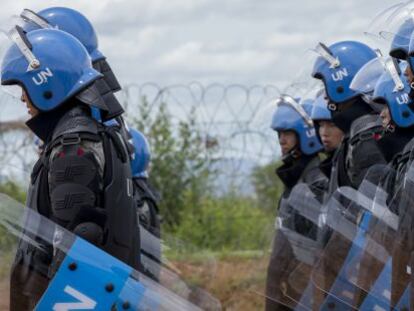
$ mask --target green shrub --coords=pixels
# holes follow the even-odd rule
[[[6,194],[22,204],[24,204],[26,198],[26,194],[24,190],[17,184],[13,182],[10,181],[0,184],[0,193]],[[0,248],[2,252],[2,256],[7,256],[5,255],[12,256],[11,250],[17,245],[17,237],[16,237],[9,233],[7,233],[6,228],[2,225],[0,225]],[[7,252],[9,250],[10,254]]]
[[[203,195],[208,191],[210,178],[212,174],[211,166],[212,160],[206,152],[204,139],[195,123],[195,110],[192,109],[186,119],[175,124],[172,123],[173,118],[165,103],[161,103],[154,114],[153,108],[144,96],[139,107],[139,118],[131,119],[131,124],[141,131],[148,139],[152,153],[150,168],[150,181],[161,194],[160,210],[167,230],[172,230],[180,225],[182,216],[187,216],[182,212],[188,202],[184,202],[186,192],[191,191],[192,204],[196,206]]]
[[[0,185],[0,193],[2,193],[6,194],[21,203],[24,204],[26,199],[26,189],[22,189],[22,187],[18,185],[18,184],[11,181],[8,181]]]
[[[281,165],[281,161],[276,161],[269,164],[263,166],[259,166],[254,169],[251,176],[255,191],[257,202],[260,208],[270,213],[275,217],[276,214],[278,199],[281,195],[284,189],[284,185],[276,174],[276,169]]]
[[[182,216],[182,220],[181,224],[173,233],[175,237],[197,248],[218,251],[251,250],[263,250],[269,246],[273,230],[274,217],[257,207],[253,199],[238,197],[234,195],[230,195],[222,198],[204,198],[199,206],[187,208]]]

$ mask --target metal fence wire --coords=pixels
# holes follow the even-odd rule
[[[253,167],[264,164],[276,159],[278,152],[275,133],[269,129],[269,119],[267,107],[280,93],[277,87],[273,85],[258,85],[248,86],[236,84],[226,85],[216,83],[204,85],[196,81],[192,83],[161,86],[155,83],[133,84],[125,85],[117,95],[126,110],[126,120],[140,119],[139,106],[145,98],[150,108],[150,113],[156,115],[163,103],[171,118],[172,127],[177,127],[181,121],[187,121],[191,114],[194,120],[194,125],[206,143],[206,147],[215,146],[215,157],[219,158],[218,173],[222,183],[241,189],[249,188],[249,176]],[[1,178],[25,179],[36,158],[36,150],[35,139],[25,126],[24,121],[27,117],[25,106],[19,100],[6,93],[0,93],[1,108],[0,113],[0,174]]]

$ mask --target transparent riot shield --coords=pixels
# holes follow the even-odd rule
[[[297,188],[297,192],[291,195],[291,204],[303,215],[316,224],[318,224],[322,246],[320,255],[312,273],[312,279],[314,290],[312,303],[314,307],[341,308],[359,308],[361,301],[369,294],[369,288],[362,286],[356,282],[361,269],[359,262],[362,255],[365,251],[380,262],[377,275],[389,257],[387,250],[376,240],[368,234],[373,217],[368,210],[363,209],[359,201],[362,196],[367,201],[373,201],[377,191],[378,176],[384,175],[384,168],[381,167],[370,176],[369,182],[371,186],[363,194],[351,188],[342,188],[321,208],[319,202],[315,200],[311,191],[304,184]],[[301,269],[296,269],[289,279],[293,287],[298,286],[298,280],[303,279]],[[348,193],[352,193],[351,197],[347,197]],[[368,250],[364,249],[369,245]],[[345,194],[340,192],[345,190]]]
[[[369,188],[374,188],[370,182],[365,179],[358,192],[351,189],[341,189],[341,194],[364,208],[371,216],[369,227],[365,234],[368,238],[361,255],[353,260],[349,265],[348,271],[357,271],[356,277],[349,279],[362,290],[362,295],[355,297],[355,305],[365,310],[380,307],[386,309],[399,309],[409,308],[409,289],[411,270],[410,260],[411,256],[411,237],[412,214],[410,210],[412,203],[411,195],[412,189],[411,169],[410,165],[403,164],[397,171],[388,170],[384,179],[378,187],[374,199],[369,198],[365,193],[370,193]],[[374,251],[379,249],[379,244],[389,256],[380,256]]]
[[[394,178],[394,171],[388,170],[383,179],[378,186],[368,180],[364,180],[358,191],[350,188],[345,188],[339,189],[341,196],[351,201],[353,205],[360,207],[367,221],[363,226],[360,225],[358,229],[360,233],[363,233],[364,243],[359,245],[358,254],[348,263],[347,270],[348,278],[353,285],[357,286],[360,290],[355,292],[353,301],[353,305],[358,308],[372,308],[376,306],[387,309],[391,306],[390,293],[390,263],[395,235],[398,224],[398,216],[392,212],[391,208],[396,202],[392,188],[390,194],[386,186],[388,182]]]
[[[301,292],[302,294],[298,302],[302,309],[315,310],[319,308],[317,297],[324,295],[323,291],[315,286],[312,281],[312,274],[314,267],[323,248],[323,230],[325,230],[324,223],[324,218],[326,214],[325,207],[310,188],[307,184],[300,183],[294,187],[289,198],[289,205],[302,217],[312,224],[313,228],[312,245],[313,247],[310,252],[308,247],[303,248],[308,252],[301,252],[304,256],[297,257],[299,263],[289,276],[289,283],[291,287]],[[297,247],[302,247],[303,244]]]
[[[321,267],[321,260],[325,259],[326,246],[330,244],[328,242],[334,235],[336,243],[342,247],[352,244],[353,236],[351,229],[346,231],[346,238],[342,239],[335,237],[335,230],[328,226],[327,218],[330,217],[329,206],[334,203],[323,204],[318,200],[307,184],[298,184],[291,193],[289,204],[301,215],[313,223],[317,228],[317,248],[312,260],[302,261],[292,273],[289,278],[290,285],[294,288],[304,288],[303,280],[306,280],[307,294],[302,297],[301,303],[306,304],[309,309],[318,310],[322,307],[331,308],[350,308],[349,304],[345,303],[337,291],[345,285],[341,278],[337,278],[338,271],[331,269],[327,273],[325,270],[323,276],[319,270],[323,270]],[[333,293],[330,292],[333,287]]]
[[[191,303],[173,287],[168,288],[152,280],[104,252],[93,245],[58,226],[29,208],[25,208],[20,204],[4,194],[0,194],[0,225],[4,233],[4,246],[2,250],[2,278],[4,285],[4,297],[10,297],[5,307],[11,310],[67,310],[71,309],[120,310],[124,309],[137,310],[196,310],[200,307],[195,303]]]
[[[398,305],[411,310],[414,306],[414,302],[413,287],[412,283],[413,279],[412,273],[413,265],[413,225],[414,221],[413,210],[414,199],[413,195],[414,187],[414,166],[412,154],[410,156],[404,169],[399,170],[398,180],[402,180],[402,186],[400,202],[398,206],[398,211],[400,218],[395,244],[393,251],[391,287],[391,294],[393,301],[398,302]]]
[[[343,237],[354,238],[342,265],[338,264],[336,260],[329,259],[328,248],[334,250],[338,243],[331,238],[324,251],[325,263],[325,271],[338,271],[335,282],[344,294],[339,294],[334,285],[331,286],[330,295],[334,295],[342,301],[356,309],[389,309],[398,307],[403,308],[408,306],[407,294],[407,288],[409,277],[409,261],[410,255],[409,248],[408,229],[409,216],[406,211],[410,205],[410,186],[406,179],[403,183],[398,176],[402,172],[396,172],[379,167],[383,174],[379,184],[368,179],[363,182],[358,190],[350,188],[340,188],[333,198],[333,202],[342,202],[336,209],[334,204],[330,204],[331,213],[338,214],[334,217],[327,217],[327,224]],[[348,202],[350,208],[344,210],[343,202]],[[319,268],[316,276],[325,277]],[[392,188],[388,186],[391,182]]]
[[[363,210],[356,204],[340,194],[335,192],[328,204],[327,209],[326,224],[332,231],[331,235],[328,240],[314,269],[312,279],[315,285],[329,295],[330,299],[325,300],[322,304],[338,304],[345,305],[351,308],[357,309],[358,305],[355,301],[356,297],[367,293],[361,293],[361,289],[352,281],[358,276],[358,266],[353,264],[358,261],[363,251],[367,244],[373,245],[370,249],[371,254],[385,263],[389,255],[381,245],[376,243],[366,234],[371,218],[371,214]]]
[[[144,269],[144,274],[164,287],[171,289],[174,293],[188,300],[192,301],[201,308],[207,310],[221,310],[220,302],[209,293],[190,281],[188,281],[188,277],[181,274],[180,270],[166,254],[166,250],[172,247],[169,242],[159,238],[154,235],[141,226],[140,230],[141,244],[141,252],[140,256],[142,265]],[[205,257],[203,262],[207,264],[209,272],[209,277],[215,278],[215,268],[216,262],[215,258],[210,255]],[[192,279],[200,279],[201,275],[197,276],[197,271],[192,271]],[[186,249],[191,249],[187,244]],[[169,236],[168,240],[173,239]],[[181,241],[180,243],[185,244]]]
[[[350,188],[344,188],[339,190],[342,196],[350,200],[355,205],[360,207],[368,221],[365,227],[359,227],[359,232],[363,231],[365,242],[358,251],[359,255],[352,259],[348,264],[347,269],[350,275],[352,270],[357,272],[349,278],[351,283],[361,289],[355,293],[353,302],[355,307],[365,307],[379,305],[388,309],[391,303],[390,298],[390,262],[397,226],[398,228],[398,216],[392,212],[391,208],[396,202],[393,193],[388,193],[388,189],[384,188],[389,180],[394,179],[394,172],[389,170],[381,184],[377,185],[368,180],[364,180],[358,191]],[[382,256],[377,255],[380,248]]]
[[[310,282],[312,269],[317,255],[321,248],[318,239],[318,226],[301,214],[291,206],[290,194],[289,198],[282,198],[280,202],[278,213],[276,220],[276,231],[267,273],[267,280],[265,292],[267,302],[266,304],[267,310],[282,305],[292,309],[303,310],[309,310],[313,307],[309,299],[312,295],[312,288],[308,286]],[[294,284],[290,282],[291,274],[300,269]],[[295,193],[296,185],[290,193]],[[314,212],[319,215],[319,210]]]
[[[140,259],[141,264],[139,272],[146,277],[164,287],[168,288],[177,295],[186,300],[190,300],[199,307],[206,310],[220,310],[221,306],[220,302],[208,292],[204,290],[192,280],[197,280],[202,279],[206,283],[215,277],[215,271],[217,263],[215,258],[210,254],[206,254],[203,258],[203,269],[199,269],[191,272],[191,280],[189,275],[183,275],[176,263],[174,258],[170,258],[171,249],[175,249],[178,244],[187,251],[190,250],[196,252],[196,248],[188,243],[180,240],[167,233],[164,233],[162,239],[159,234],[159,228],[156,228],[139,226],[140,246]],[[19,180],[30,180],[30,175],[26,170],[16,166],[5,165],[1,171],[3,180],[8,181],[7,177],[10,175],[10,180],[14,181]],[[11,171],[13,174],[5,174]],[[17,180],[16,176],[21,176]],[[209,273],[204,273],[206,269]]]

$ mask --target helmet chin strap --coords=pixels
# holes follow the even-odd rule
[[[282,155],[282,160],[284,163],[289,162],[296,159],[300,158],[301,154],[301,153],[298,146],[295,146],[283,156]]]

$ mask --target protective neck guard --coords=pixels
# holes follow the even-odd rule
[[[385,131],[382,137],[378,142],[378,146],[383,154],[387,162],[390,162],[396,154],[401,152],[407,144],[414,136],[414,131],[412,127],[406,128],[395,127],[395,129],[393,132]]]
[[[106,84],[113,93],[114,93],[121,90],[121,87],[116,77],[111,68],[106,60],[107,59],[102,59],[95,61],[93,64],[93,68],[98,71],[104,75],[104,80]]]
[[[107,63],[105,59],[101,59],[93,63],[94,69],[102,73],[104,76],[103,78],[96,81],[95,84],[97,90],[103,99],[107,108],[107,111],[102,111],[101,115],[103,122],[120,116],[124,113],[124,109],[115,96],[114,93],[122,89],[121,87],[108,63]]]
[[[353,121],[362,116],[373,112],[372,108],[371,108],[362,98],[358,97],[352,100],[352,103],[349,108],[348,108],[343,111],[334,111],[332,114],[332,120],[335,125],[342,130],[345,134],[349,133]]]
[[[306,166],[318,155],[310,155],[310,156],[302,154],[299,158],[293,159],[288,162],[284,161],[284,165],[276,169],[276,173],[284,184],[286,188],[290,189],[294,187],[297,183],[305,170]]]
[[[83,105],[78,101],[74,99],[57,108],[51,111],[45,112],[41,112],[36,116],[32,118],[26,122],[27,127],[38,137],[45,143],[48,143],[51,139],[55,128],[63,116],[70,110],[77,106]],[[87,109],[86,107],[83,108]]]

